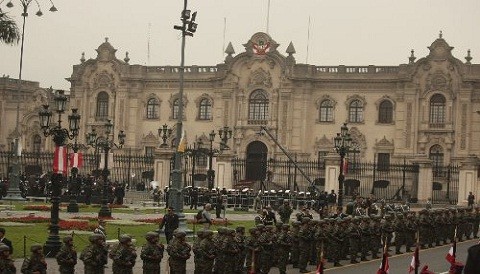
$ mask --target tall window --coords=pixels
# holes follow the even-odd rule
[[[349,108],[349,122],[356,123],[363,122],[363,103],[359,100],[354,100],[350,103]]]
[[[173,116],[172,114],[173,119],[178,119],[179,106],[180,102],[179,99],[175,99],[173,102]]]
[[[36,153],[40,153],[41,147],[41,139],[40,135],[36,134],[33,137],[33,151]]]
[[[378,119],[379,123],[383,123],[387,124],[392,123],[393,119],[393,105],[389,100],[385,100],[380,103],[379,108]]]
[[[322,122],[332,122],[333,120],[333,104],[331,100],[325,100],[320,103],[320,114],[319,121]]]
[[[145,149],[145,156],[149,157],[153,157],[155,149],[155,147],[151,146],[146,146]]]
[[[250,121],[266,121],[268,118],[268,111],[269,101],[267,96],[263,90],[256,90],[250,95],[249,102],[249,116],[248,116]]]
[[[146,115],[147,119],[157,119],[159,116],[159,103],[157,99],[156,98],[152,98],[147,101],[147,111]]]
[[[377,156],[377,170],[380,171],[387,171],[389,170],[390,162],[390,154],[388,153],[378,153]]]
[[[430,102],[430,120],[429,118],[430,127],[441,128],[443,128],[445,124],[445,118],[446,100],[444,96],[440,94],[436,94],[431,97]]]
[[[205,98],[202,98],[199,105],[199,114],[198,116],[199,120],[211,120],[212,105],[209,99]]]
[[[109,95],[105,92],[100,92],[97,97],[96,113],[96,117],[99,118],[106,118],[108,117],[108,113]]]
[[[443,167],[444,160],[444,156],[443,149],[440,145],[435,145],[430,148],[429,155],[429,159],[432,160],[433,170],[435,176],[441,176]]]

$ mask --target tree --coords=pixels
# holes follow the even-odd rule
[[[0,42],[11,45],[18,43],[20,36],[21,35],[18,27],[15,21],[4,12],[0,9]]]

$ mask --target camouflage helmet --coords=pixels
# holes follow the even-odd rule
[[[69,235],[66,236],[62,239],[64,243],[66,243],[72,241],[73,241],[73,237]]]
[[[290,227],[290,225],[288,224],[283,224],[282,227],[283,230],[288,230]]]
[[[239,226],[235,228],[235,231],[239,233],[244,232],[245,231],[245,227],[243,226]]]
[[[259,224],[255,227],[258,229],[262,229],[262,231],[265,227],[265,225],[261,224]]]
[[[209,230],[207,230],[203,232],[203,234],[205,238],[213,236],[214,232],[213,234],[213,231]]]
[[[5,245],[6,244],[1,244],[0,247],[0,252],[5,251],[10,251],[10,250],[9,246]]]
[[[301,223],[303,224],[308,223],[312,220],[308,217],[304,217],[301,219]]]
[[[93,234],[89,236],[89,240],[92,244],[93,243],[97,240],[101,238],[101,235],[99,234]]]
[[[283,222],[279,221],[277,221],[275,225],[277,228],[281,228],[283,226]]]
[[[204,232],[205,231],[201,230],[197,232],[197,236],[200,238],[203,238],[204,236]]]
[[[254,234],[257,230],[257,228],[255,227],[253,227],[249,229],[249,233],[250,235]]]
[[[127,243],[132,241],[132,239],[130,235],[126,234],[122,234],[119,238],[119,242],[122,243]]]
[[[35,252],[41,250],[42,250],[43,246],[40,244],[33,244],[32,246],[31,244],[30,250],[31,252]]]
[[[297,227],[302,223],[299,221],[294,221],[292,224],[293,227]]]
[[[186,237],[186,232],[184,231],[179,231],[175,233],[175,237],[179,238],[183,238]]]
[[[151,239],[159,237],[159,234],[153,231],[149,231],[151,232],[147,232],[145,236],[146,239]]]

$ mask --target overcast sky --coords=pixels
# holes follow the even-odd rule
[[[277,0],[270,0],[269,34],[280,45],[278,49],[283,55],[290,41],[294,42],[297,63],[307,63],[319,65],[397,65],[408,62],[409,51],[413,48],[418,59],[429,53],[427,48],[437,37],[441,29],[444,39],[455,48],[453,54],[463,62],[468,49],[472,50],[473,63],[480,63],[480,0]],[[180,13],[183,7],[183,0],[53,0],[59,11],[54,13],[49,12],[50,4],[49,0],[38,0],[44,12],[42,17],[34,16],[37,9],[34,0],[29,9],[26,28],[23,79],[37,81],[41,86],[68,89],[70,84],[63,79],[71,75],[73,65],[78,63],[83,51],[87,58],[96,58],[95,49],[108,37],[111,44],[117,49],[117,58],[123,59],[127,50],[132,64],[147,64],[153,66],[180,65],[180,33],[173,29],[173,25],[180,24]],[[224,61],[223,48],[231,41],[237,54],[244,50],[243,44],[247,42],[254,33],[267,30],[267,14],[268,0],[189,0],[189,9],[197,12],[198,29],[193,38],[187,38],[186,65],[215,65]],[[4,74],[18,79],[19,70],[20,46],[7,46],[0,43],[0,76]],[[16,7],[12,9],[5,8],[6,0],[0,7],[9,11],[21,27],[21,13],[19,0],[12,0]],[[309,18],[310,22],[310,37],[308,40]],[[150,58],[147,52],[150,43]]]

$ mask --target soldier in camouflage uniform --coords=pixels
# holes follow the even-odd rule
[[[328,252],[329,256],[334,264],[335,268],[341,266],[340,261],[344,256],[344,247],[345,235],[344,233],[345,229],[345,225],[348,223],[344,220],[341,219],[336,221],[336,224],[332,226],[327,230],[326,239],[328,248],[331,249],[331,252]]]
[[[289,223],[290,217],[293,211],[293,210],[289,203],[287,199],[283,199],[283,204],[279,207],[277,211],[280,216],[280,219],[282,223],[287,224]]]
[[[216,252],[216,254],[214,264],[214,272],[216,273],[220,273],[223,271],[225,264],[225,259],[226,255],[222,250],[222,245],[226,234],[227,228],[223,227],[219,227],[217,232],[218,232],[213,238],[213,247]]]
[[[112,270],[114,274],[133,274],[133,269],[137,256],[136,252],[135,247],[132,243],[132,238],[128,235],[125,234],[120,236],[119,241],[118,248],[114,248],[110,253],[110,257],[113,261],[112,266]]]
[[[11,257],[10,251],[10,247],[4,244],[0,244],[0,273],[10,274],[11,273],[16,273],[16,268],[14,264],[14,260]]]
[[[59,266],[59,272],[62,274],[71,274],[75,273],[75,266],[77,263],[77,253],[73,245],[73,237],[71,236],[65,236],[63,239],[63,244],[59,252],[56,256],[56,259]]]
[[[277,266],[280,272],[280,274],[285,274],[286,272],[286,268],[289,256],[290,248],[292,244],[292,236],[289,230],[289,225],[287,224],[283,224],[281,229],[277,238],[277,247],[276,254]]]
[[[85,274],[104,274],[104,267],[108,261],[108,250],[105,244],[104,237],[100,234],[94,234],[89,236],[90,245],[88,245],[81,253],[79,259],[83,261],[84,265]]]
[[[468,224],[466,228],[465,235],[466,239],[470,239],[472,238],[473,228],[475,220],[475,214],[473,210],[469,209],[469,213],[468,211],[466,215],[467,224]]]
[[[370,246],[370,251],[372,255],[372,259],[377,259],[379,258],[378,253],[379,249],[381,246],[381,235],[382,233],[381,226],[380,222],[381,220],[379,216],[372,216],[369,225],[370,232],[371,234],[369,248]]]
[[[249,231],[250,236],[246,239],[245,243],[246,249],[246,265],[248,273],[253,272],[257,273],[259,270],[259,254],[261,251],[261,247],[260,247],[258,239],[260,234],[259,230],[256,227],[249,229]],[[251,269],[254,267],[256,269]]]
[[[311,253],[311,243],[313,239],[312,236],[312,232],[309,225],[311,219],[307,217],[303,217],[301,222],[302,222],[298,235],[299,239],[299,257],[298,266],[300,270],[300,273],[306,273],[310,272],[306,269],[308,261],[310,257]]]
[[[350,249],[349,247],[350,263],[355,264],[360,262],[357,259],[358,253],[360,249],[360,235],[361,237],[360,231],[358,226],[360,221],[359,217],[355,217],[352,222],[351,221],[347,228],[346,233],[348,238]]]
[[[190,258],[191,246],[185,241],[186,233],[183,231],[177,231],[174,235],[175,241],[170,243],[167,248],[167,251],[169,255],[169,264],[171,273],[180,274],[186,274],[186,261]]]
[[[274,258],[273,257],[273,245],[275,241],[275,238],[273,234],[273,226],[265,226],[265,227],[266,228],[262,229],[262,232],[259,237],[259,243],[261,248],[261,252],[259,254],[260,273],[268,273],[270,270],[272,266]]]
[[[369,218],[366,216],[362,216],[358,228],[360,232],[360,245],[361,261],[370,261],[366,258],[370,248],[371,240],[371,236],[372,236],[371,232],[369,228],[368,221]]]
[[[292,242],[291,251],[290,262],[293,266],[293,268],[298,268],[299,254],[299,231],[301,222],[299,221],[294,221],[292,224],[292,228],[291,232],[292,238]]]
[[[480,209],[477,205],[477,207],[475,207],[475,211],[473,225],[473,236],[476,240],[479,237],[478,234],[480,223]]]
[[[194,254],[194,263],[195,267],[194,274],[200,273],[197,270],[197,268],[200,269],[199,264],[201,261],[201,256],[202,256],[200,248],[200,244],[201,242],[204,238],[204,231],[198,231],[197,233],[197,237],[194,241],[192,245],[192,250]]]
[[[160,266],[161,260],[163,259],[164,247],[163,243],[159,243],[159,234],[155,232],[148,232],[145,237],[147,241],[145,245],[142,246],[140,257],[143,261],[143,274],[160,274],[161,267]]]
[[[382,240],[385,239],[386,239],[387,245],[387,250],[390,251],[390,248],[393,236],[394,229],[392,221],[392,216],[390,215],[385,215],[385,219],[381,221],[381,222]]]
[[[395,249],[396,253],[394,254],[402,254],[404,253],[400,251],[402,246],[402,245],[406,245],[406,232],[407,234],[406,224],[402,214],[398,214],[395,219],[394,223],[395,237]]]
[[[417,240],[416,238],[416,234],[418,230],[418,227],[415,215],[415,212],[411,212],[407,217],[405,224],[406,230],[406,252],[412,252],[411,247],[415,245]]]
[[[221,272],[218,272],[218,274],[236,274],[235,267],[238,254],[239,256],[240,249],[237,242],[235,240],[235,230],[233,229],[227,229],[226,233],[221,249],[225,254],[226,255],[225,257],[224,266]]]
[[[244,265],[246,256],[245,239],[245,227],[241,226],[240,226],[235,229],[236,232],[235,237],[235,241],[239,250],[239,252],[237,256],[235,264],[234,271],[238,273],[243,273],[244,271]]]
[[[35,244],[31,246],[30,251],[31,249],[31,254],[29,258],[25,258],[22,265],[21,270],[22,273],[27,274],[33,273],[40,274],[46,274],[47,272],[47,264],[44,258],[42,245],[38,244]]]
[[[197,250],[198,256],[197,261],[195,265],[195,273],[202,274],[211,274],[213,270],[213,261],[214,263],[216,253],[214,249],[212,248],[213,244],[212,237],[213,239],[213,232],[209,230],[203,231],[203,238],[199,245]]]

